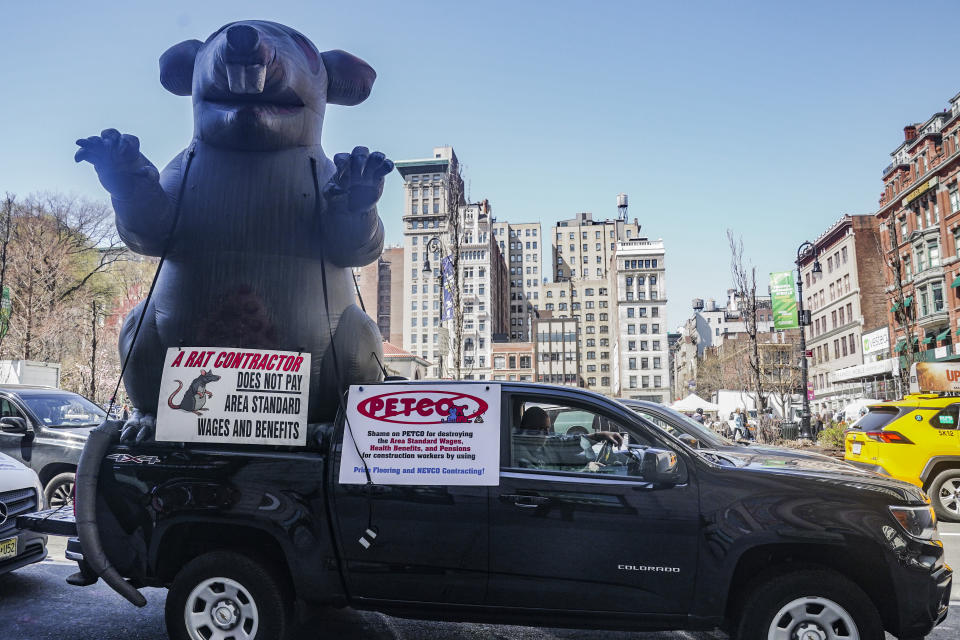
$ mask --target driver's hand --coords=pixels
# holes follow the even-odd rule
[[[595,442],[608,442],[621,449],[623,445],[623,437],[619,432],[602,431],[592,433],[589,437]]]
[[[594,461],[592,461],[587,464],[586,468],[586,472],[600,472],[605,466],[604,464]]]

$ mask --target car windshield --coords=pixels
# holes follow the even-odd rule
[[[46,426],[55,427],[66,427],[95,426],[101,423],[107,413],[92,402],[81,396],[65,392],[59,393],[22,395],[21,399],[35,416]]]
[[[709,449],[736,445],[737,444],[712,431],[703,425],[681,413],[667,407],[658,407],[655,413],[642,406],[628,405],[629,408],[665,431],[676,437],[685,434],[694,438],[700,443],[700,447]]]

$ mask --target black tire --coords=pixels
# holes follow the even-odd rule
[[[883,640],[884,634],[879,613],[871,600],[858,585],[836,572],[824,569],[801,569],[767,575],[750,586],[736,622],[734,637],[738,640],[768,640],[773,630],[779,628],[783,637],[798,637],[795,630],[804,625],[823,624],[824,620],[815,618],[819,613],[848,634],[837,637],[857,637],[861,640]],[[794,615],[783,611],[793,604]]]
[[[58,474],[49,480],[44,489],[44,499],[47,508],[53,508],[72,505],[73,501],[73,492],[75,481],[75,472],[66,472]]]
[[[931,484],[928,494],[938,519],[947,522],[960,522],[960,469],[950,469],[939,473]]]
[[[216,551],[199,556],[185,565],[176,575],[168,593],[165,605],[165,622],[170,640],[202,640],[210,635],[191,635],[191,628],[198,631],[215,629],[214,616],[219,611],[226,611],[226,616],[233,614],[233,629],[243,628],[252,640],[282,640],[289,632],[292,622],[292,608],[285,583],[266,563],[239,553],[228,551]],[[186,618],[188,599],[193,602],[192,608],[198,613],[197,621],[189,628]],[[223,607],[214,610],[213,605],[223,602]],[[224,599],[212,600],[222,594]],[[239,633],[237,637],[249,637]],[[200,592],[193,595],[194,589]],[[205,593],[212,597],[204,598]]]

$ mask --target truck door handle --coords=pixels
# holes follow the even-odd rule
[[[535,508],[550,503],[550,499],[546,497],[531,495],[507,494],[501,494],[499,497],[502,502],[511,502],[516,506],[522,508]]]

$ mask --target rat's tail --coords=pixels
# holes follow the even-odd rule
[[[175,395],[179,392],[183,385],[182,381],[176,380],[178,382],[178,386],[176,390],[169,396],[168,401],[168,406],[172,409],[180,409],[181,405],[177,405],[173,404],[173,399]]]

